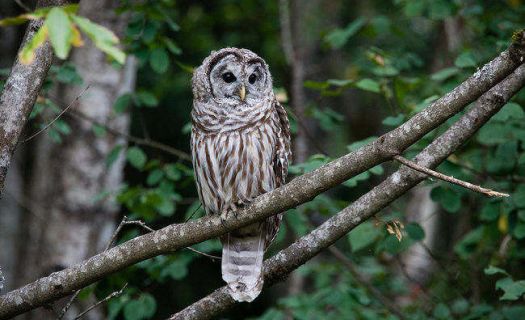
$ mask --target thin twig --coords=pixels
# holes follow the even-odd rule
[[[20,0],[15,0],[15,3],[20,7],[27,12],[31,12],[32,10]]]
[[[122,228],[126,223],[127,222],[127,218],[125,215],[113,233],[104,250],[105,251],[109,250],[111,246],[116,239]],[[76,291],[75,292],[61,311],[57,318],[57,320],[61,320],[69,309],[74,301],[80,293],[81,289],[80,289]]]
[[[449,176],[443,174],[422,166],[399,155],[395,155],[393,158],[399,162],[415,170],[420,172],[434,177],[438,179],[458,185],[476,192],[481,193],[487,195],[491,197],[509,197],[509,194],[496,191],[489,189]]]
[[[79,294],[81,290],[80,289],[76,291],[75,292],[69,300],[68,302],[63,308],[60,313],[57,317],[57,320],[61,320],[69,309],[74,301],[77,297]]]
[[[147,138],[142,138],[131,135],[114,129],[103,123],[99,122],[92,118],[82,113],[73,111],[69,113],[69,115],[80,118],[103,128],[108,132],[113,135],[122,137],[129,141],[138,145],[148,146],[165,152],[179,158],[183,160],[190,161],[192,160],[191,156],[187,153],[183,151],[179,150],[167,145]]]
[[[199,205],[192,213],[185,221],[185,223],[189,221],[202,206],[202,203],[199,204]]]
[[[128,220],[124,222],[124,225],[129,224],[133,224],[141,227],[149,232],[151,232],[155,231],[155,230],[146,225],[143,221],[139,220]],[[193,248],[194,247],[187,247],[185,248],[196,253],[204,256],[209,258],[213,260],[221,260],[221,257],[205,253]]]
[[[36,132],[26,139],[22,141],[22,143],[26,143],[41,133],[46,130],[52,125],[76,103],[90,87],[90,85],[87,85],[82,91],[73,101],[71,101],[69,105],[64,109],[51,121],[41,129]]]
[[[328,248],[328,249],[332,255],[342,263],[348,270],[352,275],[356,281],[364,287],[372,295],[381,303],[393,314],[394,314],[401,319],[406,319],[406,318],[397,306],[392,303],[389,298],[385,296],[366,279],[355,267],[352,261],[345,256],[340,250],[333,246]]]
[[[79,319],[90,311],[95,308],[101,304],[106,302],[115,297],[117,297],[121,295],[127,286],[129,284],[127,283],[118,291],[113,292],[107,296],[103,299],[97,302],[89,307],[74,318],[74,320],[75,320]]]

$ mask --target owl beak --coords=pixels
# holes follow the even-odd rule
[[[244,85],[241,85],[241,87],[239,91],[239,96],[242,102],[243,101],[245,100],[246,93],[246,89]]]

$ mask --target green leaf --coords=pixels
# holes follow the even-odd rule
[[[425,233],[423,229],[419,224],[415,223],[410,223],[405,226],[405,229],[409,237],[416,241],[419,241],[425,238]]]
[[[114,59],[120,64],[124,64],[126,56],[124,52],[115,46],[120,42],[118,38],[113,32],[106,28],[100,25],[96,24],[85,18],[75,15],[71,15],[73,20],[83,32],[85,32],[95,45],[98,48],[110,56]]]
[[[336,29],[325,36],[325,41],[333,48],[338,49],[344,46],[353,35],[354,35],[365,25],[366,21],[363,17],[359,17],[349,24],[343,29]]]
[[[503,274],[508,276],[508,274],[505,270],[498,267],[496,267],[491,265],[484,269],[484,273],[487,275]]]
[[[97,124],[93,124],[92,129],[94,133],[97,137],[104,137],[107,133],[106,128],[103,126]]]
[[[366,247],[375,242],[377,238],[381,235],[381,230],[375,226],[370,222],[364,222],[352,230],[348,235],[348,239],[351,246],[352,252],[356,252]]]
[[[74,84],[78,85],[83,83],[82,79],[78,73],[74,64],[69,63],[65,63],[56,69],[56,79],[60,82],[68,84]]]
[[[188,266],[191,261],[191,257],[187,255],[177,255],[174,261],[169,264],[162,270],[161,275],[162,277],[166,276],[170,276],[172,278],[176,280],[181,280],[185,278],[188,273]]]
[[[451,68],[446,68],[439,71],[431,75],[431,79],[438,82],[443,81],[459,73],[459,69],[455,67],[449,67]]]
[[[52,140],[53,142],[57,143],[61,143],[62,141],[61,135],[60,135],[59,131],[52,127],[48,129],[48,135]]]
[[[378,82],[374,80],[366,78],[358,81],[355,84],[356,87],[363,90],[372,92],[376,93],[380,93],[380,86]]]
[[[155,72],[160,74],[164,73],[168,70],[170,63],[169,57],[168,54],[165,49],[161,48],[157,48],[152,51],[150,55],[149,62],[151,67]]]
[[[109,320],[115,320],[122,309],[124,305],[122,301],[125,297],[121,297],[118,299],[112,299],[108,301],[108,310],[107,319]]]
[[[519,210],[517,216],[518,214],[518,218],[522,221],[525,221],[525,210],[521,209],[523,210]]]
[[[173,54],[175,55],[179,55],[182,54],[182,49],[175,44],[172,40],[166,37],[162,39],[163,40],[165,44],[167,49]]]
[[[155,169],[150,172],[147,178],[146,183],[151,186],[154,185],[158,184],[164,176],[164,171],[163,171],[159,169]]]
[[[477,141],[482,144],[490,146],[491,145],[495,145],[506,142],[508,140],[513,138],[513,134],[514,128],[511,126],[497,122],[490,121],[490,122],[483,126],[479,131],[477,137]]]
[[[344,87],[349,85],[353,83],[354,82],[353,80],[345,79],[328,79],[326,82],[327,84],[339,87]],[[314,81],[309,81],[312,82]]]
[[[505,317],[506,320],[514,320],[521,319],[525,313],[525,306],[521,306],[518,305],[514,306],[503,307],[501,312]]]
[[[433,314],[435,318],[440,319],[450,319],[451,313],[450,314],[450,309],[445,304],[441,303],[439,303],[435,308]]]
[[[55,53],[59,59],[66,59],[68,55],[71,48],[71,42],[73,35],[71,22],[66,12],[62,8],[58,7],[53,7],[50,11],[45,21],[48,26],[49,30],[49,38]]]
[[[359,182],[368,180],[370,177],[370,173],[367,171],[365,171],[349,179],[341,184],[347,187],[352,188],[357,186]]]
[[[375,175],[382,175],[384,173],[384,169],[383,169],[382,165],[378,165],[374,167],[370,169],[369,168],[369,172]]]
[[[461,195],[450,188],[439,186],[432,189],[431,193],[431,197],[433,201],[437,202],[448,212],[453,213],[458,212],[461,207]]]
[[[130,164],[134,167],[140,170],[141,169],[143,168],[147,160],[147,157],[145,153],[140,148],[135,146],[128,149],[127,154],[127,158]]]
[[[174,181],[177,181],[181,179],[182,175],[181,171],[177,168],[177,166],[173,164],[170,164],[165,166],[165,170],[166,176],[170,179]]]
[[[376,136],[372,136],[362,140],[354,142],[347,146],[347,149],[351,152],[356,150],[376,140],[377,138]]]
[[[514,301],[519,299],[525,292],[525,280],[515,281],[508,277],[498,280],[496,283],[496,289],[500,289],[504,291],[504,295],[499,300],[505,300]]]
[[[127,320],[137,320],[148,319],[152,317],[155,313],[157,307],[155,299],[151,294],[147,293],[142,293],[138,299],[134,299],[127,303],[124,307],[124,315]]]
[[[512,102],[505,104],[505,106],[491,119],[504,122],[510,119],[522,119],[525,117],[525,113],[519,104]]]
[[[106,160],[106,165],[108,168],[112,166],[113,163],[117,160],[119,155],[123,148],[123,146],[121,145],[116,145],[110,152],[107,157]]]
[[[380,252],[385,251],[393,255],[398,254],[408,249],[413,242],[410,238],[404,236],[400,242],[395,234],[390,234],[382,240],[376,249],[376,251]]]
[[[137,97],[140,103],[148,107],[154,107],[158,105],[158,101],[156,97],[151,92],[147,91],[141,91],[137,93]]]
[[[513,193],[512,195],[512,199],[515,205],[519,208],[525,208],[525,184],[520,184]]]
[[[513,231],[513,234],[516,239],[524,239],[525,237],[525,223],[518,223],[515,227]]]
[[[437,20],[441,20],[448,17],[452,15],[454,7],[450,1],[439,0],[436,0],[429,2],[430,7],[429,8],[429,18]]]
[[[385,118],[382,122],[382,124],[387,126],[396,127],[403,123],[405,116],[404,114],[399,114],[396,116],[390,116]]]
[[[162,216],[166,216],[167,217],[172,216],[175,212],[175,204],[173,200],[168,197],[163,197],[161,203],[155,206],[158,211]]]
[[[61,134],[67,135],[71,133],[71,128],[65,121],[58,119],[60,120],[55,121],[53,125]]]
[[[130,104],[132,99],[132,95],[129,93],[125,93],[117,98],[113,106],[113,110],[114,109],[116,113],[122,113],[126,111]]]
[[[460,299],[455,300],[452,305],[451,307],[451,311],[454,313],[459,315],[467,313],[469,309],[469,303],[466,299],[462,298],[458,298]]]
[[[318,90],[325,90],[325,89],[329,88],[330,84],[326,81],[316,81],[308,80],[303,83],[303,84],[305,88],[313,89]]]
[[[300,237],[301,236],[305,235],[308,231],[308,226],[307,221],[305,217],[299,210],[295,209],[291,209],[286,215],[285,218],[287,222],[287,223],[291,228],[296,236]]]
[[[423,1],[407,1],[403,11],[404,11],[404,14],[408,17],[413,17],[422,15],[425,7],[425,2]]]
[[[460,68],[463,68],[476,67],[477,64],[475,59],[472,53],[470,52],[463,52],[457,57],[455,61],[455,65]]]
[[[462,259],[466,259],[475,251],[483,237],[484,229],[483,225],[473,230],[468,233],[462,238],[460,242],[455,245],[454,250]]]
[[[500,213],[500,207],[501,203],[499,202],[488,202],[481,210],[480,215],[480,219],[483,221],[494,221],[499,217]]]
[[[29,20],[33,20],[41,18],[41,17],[31,14],[24,14],[15,17],[11,17],[5,18],[0,20],[0,27],[10,26],[22,24],[28,21]]]
[[[42,45],[45,41],[47,37],[48,33],[48,27],[45,22],[38,31],[34,34],[32,39],[24,46],[20,52],[19,57],[20,61],[24,64],[29,64],[33,62],[35,55],[35,50]]]

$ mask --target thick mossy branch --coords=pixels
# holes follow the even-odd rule
[[[0,319],[6,319],[48,303],[95,282],[108,275],[140,261],[162,254],[174,251],[221,235],[227,232],[289,209],[309,201],[319,194],[376,165],[389,160],[464,108],[509,75],[521,64],[523,47],[513,44],[510,48],[502,53],[450,92],[400,126],[369,144],[355,151],[333,161],[316,170],[299,177],[282,187],[259,197],[224,224],[218,216],[209,216],[182,224],[174,224],[157,231],[138,237],[88,259],[78,264],[40,279],[21,288],[12,291],[0,297]],[[345,209],[338,215],[329,220],[336,219],[332,229],[320,227],[314,234],[284,250],[266,263],[268,283],[282,275],[286,274],[315,255],[318,251],[327,246],[371,214],[375,213],[394,199],[386,194],[389,190],[374,191],[378,186],[353,207]],[[380,201],[368,198],[377,195]],[[291,256],[296,258],[292,262],[287,258]],[[320,242],[316,239],[329,239]],[[390,199],[386,204],[383,199]]]

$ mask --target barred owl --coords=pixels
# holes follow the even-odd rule
[[[210,54],[194,72],[192,83],[194,99],[193,103],[191,144],[193,164],[199,197],[207,214],[218,214],[224,219],[239,207],[248,204],[257,196],[272,190],[284,184],[291,156],[289,123],[286,112],[276,99],[272,87],[272,80],[267,63],[256,54],[247,49],[225,48]],[[237,301],[252,301],[259,295],[263,285],[262,265],[264,253],[278,231],[282,216],[280,214],[229,233],[220,238],[223,245],[222,258],[222,278],[228,285],[230,295]]]

